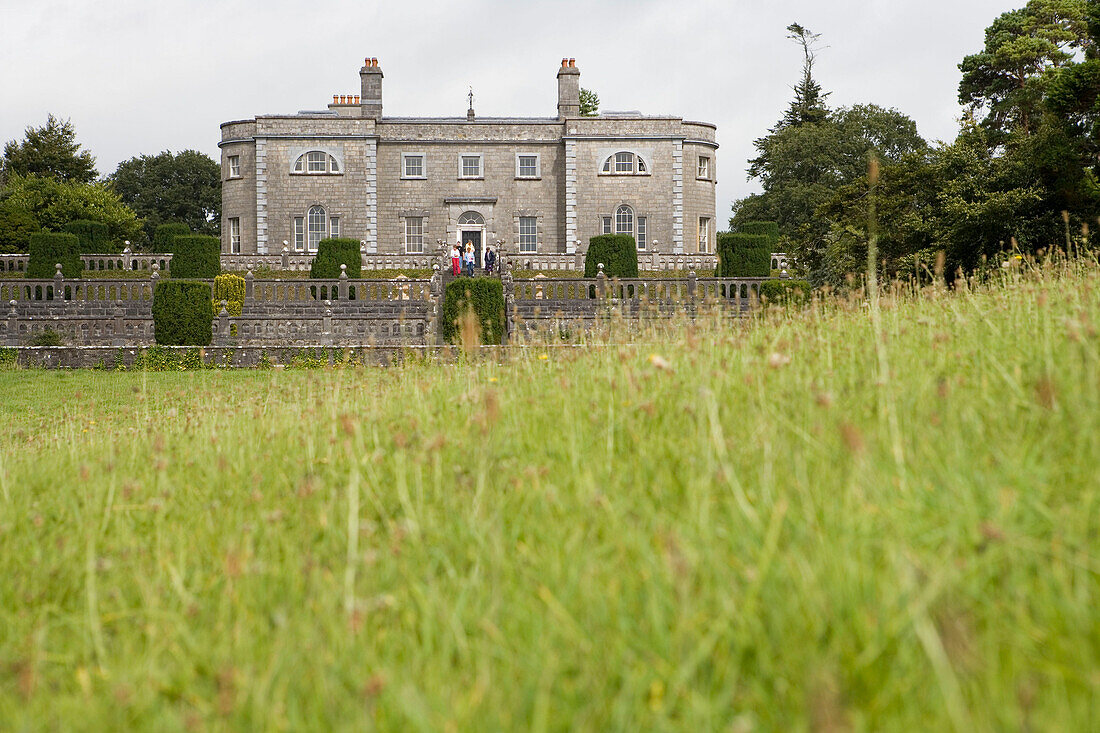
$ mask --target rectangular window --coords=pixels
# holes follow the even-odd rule
[[[235,217],[229,219],[230,243],[230,253],[235,254],[241,254],[241,249],[240,224],[240,219]]]
[[[537,248],[537,217],[523,216],[519,218],[519,250],[522,252],[535,252]]]
[[[403,178],[425,178],[424,154],[403,154]]]
[[[535,155],[517,155],[517,177],[524,178],[536,178],[540,176],[539,165],[539,156]]]
[[[423,217],[405,217],[405,237],[406,251],[409,253],[422,253],[424,237],[423,234]]]
[[[603,216],[602,219],[602,234],[609,234],[613,233],[613,217],[609,216]]]
[[[703,156],[698,157],[698,167],[697,178],[708,180],[710,179],[710,161],[709,157]]]
[[[699,221],[698,236],[698,252],[709,252],[710,230],[710,218],[704,217],[700,217]]]
[[[340,222],[339,217],[334,216],[330,217],[329,236],[333,238],[336,238],[340,236],[339,229],[339,224]]]
[[[482,157],[479,155],[462,155],[460,158],[460,177],[465,178],[478,178],[482,176]]]
[[[228,156],[229,178],[237,178],[241,177],[239,155]]]
[[[646,217],[640,215],[637,219],[637,231],[636,236],[637,248],[640,250],[646,250],[647,230],[647,222]]]
[[[294,237],[294,247],[295,251],[303,251],[305,247],[305,228],[304,217],[294,217],[293,223]]]
[[[319,172],[322,173],[327,172],[327,160],[328,156],[323,152],[314,151],[316,152],[309,152],[307,156],[307,171],[313,173]]]

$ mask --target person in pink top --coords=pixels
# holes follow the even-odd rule
[[[457,278],[460,274],[460,253],[457,244],[453,244],[450,253],[453,275]]]

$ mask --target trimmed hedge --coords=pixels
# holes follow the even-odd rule
[[[605,275],[609,277],[635,278],[639,276],[636,241],[633,236],[624,234],[606,234],[591,237],[585,259],[585,278],[592,278],[598,276],[598,265],[603,262]]]
[[[220,313],[222,300],[227,301],[226,309],[229,315],[235,317],[241,316],[243,309],[243,302],[245,295],[245,279],[237,274],[221,274],[214,278],[212,302],[215,316]]]
[[[740,224],[736,228],[736,232],[741,234],[758,235],[765,236],[770,239],[772,244],[777,244],[780,236],[778,223],[770,221],[751,221]]]
[[[205,283],[174,280],[165,280],[157,283],[152,304],[152,313],[154,321],[154,334],[156,343],[162,345],[207,346],[212,342],[213,309],[210,286]]]
[[[13,253],[24,253],[28,251],[29,236],[41,230],[38,222],[30,213],[11,202],[0,202],[0,254]]]
[[[174,252],[172,245],[174,238],[178,236],[187,236],[191,234],[189,227],[183,223],[166,223],[158,226],[155,231],[153,239],[153,243],[150,251],[156,253],[170,253]]]
[[[29,260],[26,272],[26,278],[52,278],[56,273],[55,264],[62,263],[62,272],[65,278],[80,278],[83,268],[83,263],[80,257],[80,240],[75,234],[67,233],[39,232],[31,235],[28,242]]]
[[[101,222],[89,220],[74,220],[65,225],[64,230],[79,237],[81,253],[112,253],[120,251],[118,247],[112,245],[109,235],[109,226]]]
[[[220,273],[220,257],[221,243],[217,237],[202,235],[190,235],[186,236],[176,236],[172,241],[172,259],[170,265],[172,278],[198,278],[205,279],[217,277]]]
[[[768,280],[760,285],[760,294],[767,304],[784,305],[799,305],[809,302],[812,296],[812,289],[810,283],[804,280]]]
[[[772,241],[768,236],[763,235],[721,232],[717,236],[717,252],[719,260],[715,273],[715,277],[768,277],[771,273],[771,263]]]
[[[445,291],[442,309],[442,336],[447,343],[456,343],[460,341],[460,319],[471,307],[480,326],[480,339],[482,344],[501,344],[505,329],[505,304],[502,281],[494,278],[463,278],[449,283]]]
[[[338,278],[340,274],[340,265],[345,263],[348,279],[361,279],[361,261],[360,242],[354,239],[346,238],[329,238],[320,241],[318,245],[318,251],[311,264],[310,277],[315,279]]]

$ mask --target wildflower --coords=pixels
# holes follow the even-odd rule
[[[538,358],[541,360],[546,360],[549,358],[547,354],[540,354]]]
[[[670,363],[663,357],[657,354],[652,354],[648,357],[650,362],[656,369],[672,371]]]
[[[776,369],[786,365],[792,360],[789,356],[775,352],[769,356],[768,363],[771,368]]]
[[[490,377],[488,381],[491,382],[496,382],[498,381],[496,377]]]

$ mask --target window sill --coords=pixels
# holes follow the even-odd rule
[[[241,175],[234,175],[236,176],[230,175],[232,176],[228,176],[225,180],[227,181],[234,180],[239,180],[243,178],[243,176]]]
[[[701,177],[697,176],[696,179],[698,181],[713,182],[712,178],[706,177]]]
[[[459,176],[457,180],[484,180],[484,176],[482,175],[480,176]]]
[[[290,176],[313,177],[332,177],[345,175],[341,172],[295,172],[291,171]]]
[[[419,176],[406,176],[402,175],[400,180],[427,180],[427,175]]]
[[[536,181],[541,180],[541,176],[521,176],[517,175],[514,180],[525,180]]]
[[[630,173],[622,172],[615,173],[615,172],[601,172],[597,175],[604,177],[645,177],[653,175],[648,172],[634,172]]]

